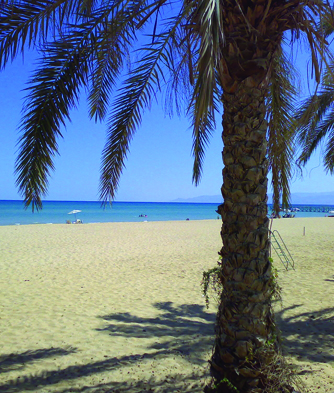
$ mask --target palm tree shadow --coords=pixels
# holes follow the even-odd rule
[[[206,312],[205,307],[197,304],[174,306],[172,302],[162,302],[160,303],[155,303],[154,307],[162,312],[158,317],[152,318],[141,318],[129,313],[122,313],[105,315],[99,317],[110,323],[105,327],[97,330],[102,331],[106,331],[113,336],[121,336],[131,338],[155,339],[155,343],[148,344],[148,350],[167,351],[177,351],[183,355],[190,356],[193,362],[200,358],[200,355],[212,345],[214,341],[214,325],[216,314]]]
[[[63,381],[69,381],[78,379],[78,378],[87,376],[92,374],[99,373],[119,367],[120,367],[120,359],[116,358],[110,358],[102,361],[94,362],[82,365],[69,366],[61,370],[43,371],[35,375],[20,377],[14,380],[10,380],[6,384],[0,385],[0,391],[3,393],[13,393],[23,391],[36,391],[45,386],[51,387],[51,386]],[[69,391],[73,391],[72,387]],[[124,357],[123,361],[126,361]]]
[[[94,385],[75,387],[71,385],[72,380],[76,384],[82,378],[113,370],[121,369],[126,365],[134,365],[138,363],[145,357],[146,360],[154,359],[158,352],[155,352],[151,354],[126,356],[109,358],[101,361],[93,362],[81,365],[69,366],[61,370],[43,371],[35,375],[26,376],[8,381],[6,384],[0,385],[0,391],[3,393],[14,393],[30,391],[36,391],[47,387],[49,392],[66,393],[84,392],[97,393],[104,392],[123,393],[130,392],[134,393],[151,392],[158,388],[160,393],[173,393],[176,391],[190,391],[193,393],[199,393],[203,391],[203,387],[198,382],[202,376],[197,373],[183,374],[176,377],[170,376],[163,379],[152,376],[147,379],[143,379],[119,382],[115,381],[104,383],[98,383]],[[64,389],[57,388],[57,383],[68,381],[69,387]],[[158,351],[159,355],[164,355],[168,356],[169,351]],[[184,386],[191,388],[191,390],[186,390]],[[177,386],[182,390],[175,390]]]
[[[140,380],[132,382],[112,382],[94,385],[95,386],[82,386],[84,387],[66,389],[57,391],[57,393],[83,393],[88,391],[90,393],[99,393],[103,392],[114,393],[150,393],[158,391],[160,393],[174,393],[179,392],[198,393],[202,393],[205,385],[206,385],[205,379],[200,380],[199,374],[191,373],[186,376],[182,376],[182,378],[168,378],[164,380],[162,379],[159,380],[153,376],[145,381]]]
[[[106,320],[106,327],[97,330],[116,336],[150,339],[147,343],[147,352],[135,355],[108,358],[103,360],[79,365],[72,365],[60,370],[43,371],[35,375],[26,376],[9,381],[0,386],[0,391],[4,393],[16,393],[26,391],[36,391],[47,387],[48,391],[63,393],[98,393],[104,391],[124,393],[151,392],[157,390],[161,393],[170,393],[178,391],[201,392],[203,388],[200,382],[202,376],[193,372],[177,377],[170,375],[163,379],[153,376],[147,379],[132,380],[119,382],[113,381],[104,383],[100,381],[88,386],[80,382],[80,378],[114,370],[120,370],[126,366],[139,364],[143,360],[152,360],[178,353],[189,362],[202,365],[204,361],[201,356],[213,344],[214,338],[213,330],[215,314],[206,312],[203,306],[196,305],[186,305],[174,306],[170,301],[153,305],[162,313],[156,318],[141,318],[129,313],[110,314],[98,317]],[[287,317],[286,313],[302,305],[294,305],[276,312],[276,319],[282,332],[285,351],[299,359],[317,362],[334,362],[332,351],[334,340],[334,308],[329,308],[314,312],[306,312]],[[62,356],[75,352],[75,349],[50,348],[33,351],[27,351],[21,354],[9,354],[0,356],[0,371],[4,373],[13,370],[20,370],[26,363],[39,360],[53,356]],[[57,387],[58,383],[68,381],[68,388]]]
[[[33,350],[29,350],[22,353],[0,354],[0,373],[4,373],[9,372],[15,370],[23,370],[26,364],[47,358],[58,356],[64,356],[76,352],[76,348],[69,347],[65,349],[61,348],[53,348]]]
[[[140,318],[129,313],[111,314],[99,317],[107,321],[107,325],[98,331],[106,332],[114,336],[132,337],[145,339],[155,337],[155,342],[149,339],[148,351],[140,354],[107,358],[103,360],[79,365],[72,365],[60,370],[42,371],[35,375],[31,375],[11,380],[0,386],[0,391],[4,393],[16,393],[26,391],[36,391],[47,387],[48,391],[61,393],[80,392],[98,393],[103,391],[124,393],[129,392],[133,393],[150,392],[157,390],[161,393],[170,393],[178,391],[197,393],[204,391],[201,380],[206,372],[203,367],[198,369],[202,371],[186,373],[182,371],[182,375],[169,375],[163,378],[159,375],[141,379],[118,382],[112,381],[104,383],[100,382],[88,386],[84,385],[84,377],[91,376],[114,370],[121,370],[125,367],[137,365],[141,362],[157,360],[163,357],[171,357],[178,353],[189,362],[202,365],[207,363],[207,359],[203,360],[200,356],[212,346],[214,339],[214,327],[215,313],[207,313],[202,305],[187,305],[175,306],[170,302],[154,304],[156,308],[163,312],[157,318]],[[26,357],[26,361],[30,360],[28,352],[17,356],[17,358]],[[61,382],[69,384],[67,389],[56,386]],[[37,352],[36,356],[43,358],[42,353]],[[33,353],[30,358],[34,360]]]
[[[284,351],[291,356],[302,360],[323,363],[334,362],[333,348],[334,344],[334,308],[328,308],[317,311],[299,313],[287,318],[284,314],[289,311],[302,305],[293,305],[275,313],[276,319],[279,327],[282,333]]]

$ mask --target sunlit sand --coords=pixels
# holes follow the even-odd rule
[[[209,374],[207,364],[214,339],[215,306],[206,309],[200,286],[203,271],[215,265],[221,244],[219,220],[199,221],[123,223],[72,225],[40,225],[0,227],[1,313],[0,392],[44,392],[201,392]],[[283,333],[284,347],[289,361],[295,366],[311,392],[334,392],[334,252],[334,219],[329,218],[275,219],[272,227],[280,232],[295,260],[295,270],[286,271],[274,254],[274,262],[279,271],[279,282],[283,289],[283,307],[277,307],[277,318]]]

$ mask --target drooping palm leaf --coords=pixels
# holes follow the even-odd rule
[[[131,71],[129,77],[125,82],[120,94],[114,104],[114,108],[110,117],[107,141],[103,152],[101,168],[100,189],[100,199],[105,203],[114,198],[119,183],[119,179],[123,169],[130,142],[138,126],[140,125],[144,109],[149,107],[152,100],[161,88],[161,84],[165,79],[162,68],[163,64],[167,59],[167,53],[169,40],[183,20],[182,10],[177,18],[172,22],[167,23],[166,32],[155,36],[152,43],[144,48],[146,55],[139,60],[137,67]]]
[[[198,44],[199,38],[192,35],[180,26],[175,32],[168,44],[168,48],[164,65],[168,70],[171,77],[166,86],[165,95],[165,111],[172,117],[175,109],[178,116],[185,114],[192,93],[194,82],[194,70],[198,53]]]
[[[47,0],[38,0],[33,2],[26,1],[13,3],[9,2],[2,5],[0,9],[0,69],[4,68],[7,63],[15,58],[17,54],[23,51],[25,44],[29,47],[33,46],[46,40],[50,32],[56,37],[56,26],[60,28],[64,20],[67,21],[71,17],[77,2],[82,3],[78,0],[59,0],[55,1]]]
[[[46,192],[50,172],[53,168],[53,157],[57,152],[57,138],[61,136],[60,127],[65,125],[65,121],[70,119],[70,110],[77,105],[80,87],[88,85],[88,73],[90,73],[92,64],[99,63],[108,30],[102,30],[100,35],[100,24],[108,19],[109,14],[113,12],[113,8],[103,7],[90,14],[89,21],[71,27],[71,34],[63,35],[61,39],[45,46],[45,55],[42,60],[39,68],[31,81],[31,85],[28,89],[29,93],[25,110],[26,113],[22,121],[21,127],[23,134],[20,140],[20,147],[16,170],[18,174],[17,184],[26,201],[26,205],[32,204],[33,209],[41,207],[41,198]],[[117,45],[108,48],[110,58],[115,59],[109,72],[109,76],[118,74],[121,64],[120,57],[123,53],[119,52],[120,45],[126,46],[128,33],[119,28]],[[111,78],[109,85],[114,82]]]
[[[193,153],[194,157],[193,178],[195,185],[198,185],[201,177],[205,150],[215,126],[215,113],[218,109],[218,89],[216,81],[216,74],[220,67],[221,51],[221,46],[224,42],[221,7],[220,2],[215,0],[203,0],[198,2],[197,8],[193,12],[191,16],[190,23],[197,24],[198,28],[198,34],[200,38],[197,60],[195,83],[190,106],[192,110],[193,141]]]
[[[65,41],[58,41],[47,46],[47,55],[43,59],[41,65],[32,78],[28,89],[29,93],[25,107],[25,113],[21,125],[22,135],[20,141],[19,153],[16,166],[16,171],[18,175],[17,184],[26,201],[26,206],[32,204],[33,210],[42,206],[41,199],[46,193],[49,175],[53,167],[53,157],[58,151],[57,138],[62,136],[60,129],[70,117],[70,109],[76,106],[80,87],[87,83],[88,61],[90,53],[86,40],[71,40],[67,36]]]
[[[124,60],[128,54],[128,48],[136,39],[136,35],[133,31],[133,27],[136,23],[137,17],[148,10],[139,2],[136,4],[129,4],[130,9],[126,8],[120,11],[111,13],[111,18],[103,20],[102,24],[103,30],[100,26],[100,35],[96,46],[94,66],[91,76],[91,87],[88,98],[90,108],[89,113],[90,118],[95,117],[95,120],[103,120],[107,114],[109,102],[110,94],[122,67]]]
[[[334,108],[334,65],[331,65],[325,75],[321,86],[312,96],[305,100],[296,113],[296,117],[298,124],[298,141],[302,148],[299,158],[299,163],[305,165],[308,161],[313,153],[320,144],[325,141],[329,135],[328,143],[331,138],[330,134],[334,124],[330,122],[333,120]],[[326,150],[327,152],[324,158],[325,166],[331,173],[334,162],[332,159],[327,146]]]
[[[323,121],[320,126],[322,128],[318,131],[319,135],[321,133],[325,133],[327,137],[324,158],[324,164],[326,171],[333,175],[334,173],[334,111],[332,111],[328,113]]]
[[[118,73],[115,73],[115,69],[119,70],[121,63],[115,64],[116,59],[110,58],[106,52],[103,56],[102,61],[96,62],[96,66],[92,73],[91,82],[91,89],[88,98],[90,108],[89,115],[90,118],[95,118],[95,121],[100,120],[104,120],[108,111],[109,105],[109,101],[110,95],[112,91],[112,87],[115,83]]]
[[[273,200],[274,210],[278,215],[280,208],[280,199],[282,196],[282,204],[285,209],[289,206],[290,191],[289,186],[292,174],[292,165],[294,154],[294,148],[295,126],[293,115],[296,102],[296,91],[292,83],[295,78],[295,70],[280,48],[276,54],[273,64],[268,101],[268,120],[269,124],[268,133],[268,156],[270,167],[272,174]]]

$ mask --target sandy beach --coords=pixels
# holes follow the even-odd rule
[[[201,392],[208,378],[208,362],[214,339],[215,306],[206,309],[200,286],[203,271],[215,266],[221,245],[219,220],[192,221],[56,225],[0,226],[0,391],[4,393],[25,392],[49,392],[54,393],[87,392],[91,393],[104,392]],[[283,334],[284,349],[288,359],[304,381],[308,392],[334,393],[334,218],[295,218],[274,220],[272,227],[280,232],[295,261],[295,270],[286,270],[273,252],[274,263],[278,270],[283,300],[282,307],[277,306],[277,319]]]

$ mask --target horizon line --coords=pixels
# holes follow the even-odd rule
[[[111,205],[114,203],[150,203],[161,204],[166,203],[175,204],[179,203],[180,204],[207,204],[218,205],[224,202],[223,201],[219,202],[208,202],[194,201],[184,200],[182,201],[174,200],[172,201],[115,201],[109,202],[105,205]],[[86,203],[84,202],[91,203],[98,203],[102,205],[102,201],[90,200],[45,200],[41,203],[55,202]],[[330,204],[326,203],[308,203],[302,202],[304,203],[291,203],[290,206],[298,205],[299,206],[305,205],[324,206],[333,206],[334,203]],[[0,199],[0,202],[19,202],[24,203],[24,200],[14,199]],[[268,206],[272,206],[274,203],[267,203]]]

